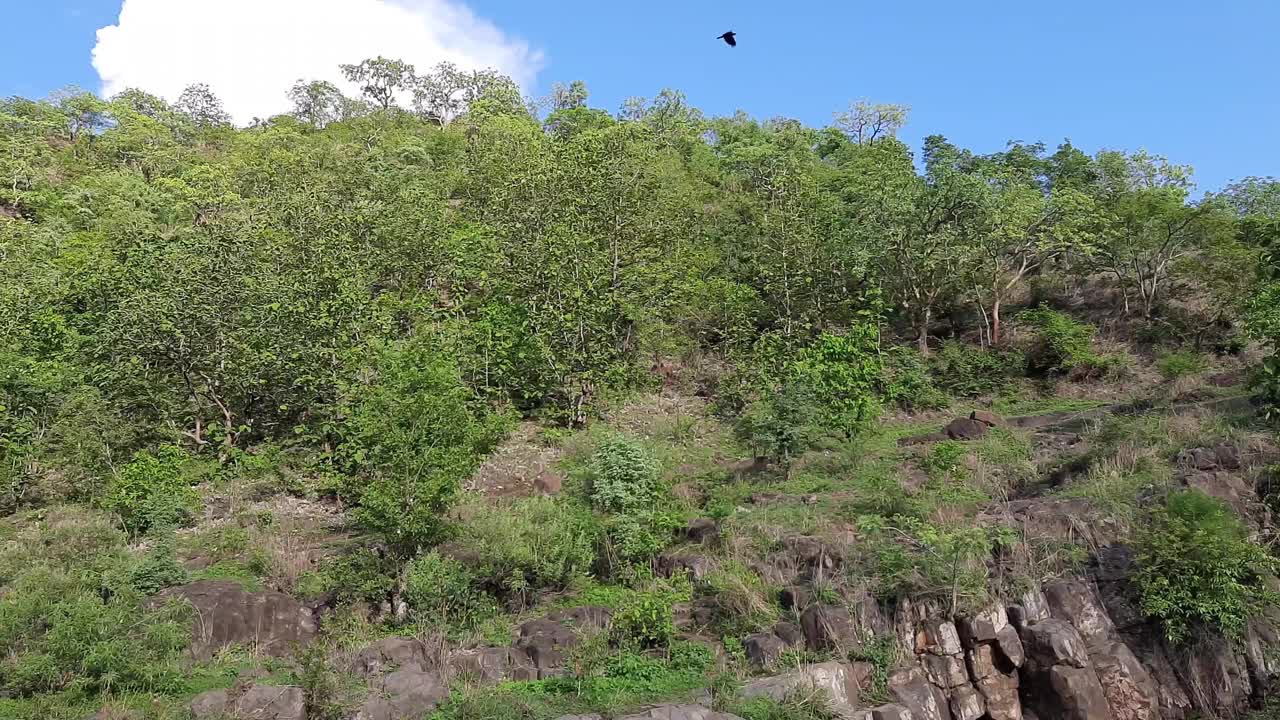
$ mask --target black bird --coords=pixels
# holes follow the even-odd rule
[[[736,47],[736,43],[735,34],[732,30],[717,37],[717,39],[723,39],[728,45],[732,47]]]

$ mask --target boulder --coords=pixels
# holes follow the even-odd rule
[[[636,713],[621,716],[616,720],[743,720],[735,715],[715,711],[702,705],[684,704],[673,704],[671,705],[661,705]]]
[[[796,585],[786,587],[781,590],[779,597],[779,601],[783,609],[793,611],[798,613],[804,611],[809,605],[813,598],[811,589],[805,586]]]
[[[925,623],[923,639],[924,650],[934,655],[958,655],[964,650],[955,624],[948,620],[934,617]]]
[[[305,693],[302,688],[293,686],[268,686],[256,685],[251,687],[233,701],[230,710],[230,716],[237,719],[252,720],[307,720]]]
[[[994,644],[1003,658],[1015,668],[1021,667],[1025,660],[1024,649],[1018,633],[1013,626],[1009,625],[997,632]]]
[[[718,524],[713,520],[709,518],[696,518],[689,521],[683,530],[682,534],[687,541],[700,544],[717,540],[719,536]]]
[[[1090,653],[1098,679],[1111,712],[1111,720],[1158,720],[1160,715],[1158,694],[1150,676],[1128,647],[1123,642],[1113,642],[1107,647]]]
[[[1033,669],[1044,670],[1060,665],[1078,668],[1086,668],[1089,664],[1088,653],[1084,642],[1074,627],[1065,621],[1053,618],[1030,625],[1022,632],[1021,637],[1028,663]]]
[[[848,709],[858,706],[860,690],[869,678],[873,670],[869,663],[846,663],[831,661],[825,663],[805,665],[796,670],[780,675],[752,680],[746,683],[739,692],[744,699],[765,697],[781,701],[793,694],[820,691],[827,698],[834,709]]]
[[[998,672],[978,681],[977,688],[984,698],[987,715],[993,720],[1022,720],[1023,712],[1018,692],[1019,686],[1019,678],[1016,671],[1006,674]]]
[[[578,606],[552,612],[546,616],[547,620],[561,623],[580,631],[596,631],[605,629],[612,619],[612,611],[608,608],[601,606]]]
[[[1203,471],[1210,471],[1219,468],[1217,454],[1211,448],[1199,447],[1185,450],[1179,453],[1177,459],[1178,463],[1186,468]]]
[[[922,659],[926,673],[932,683],[944,689],[955,688],[968,684],[969,678],[964,659],[957,655],[925,655]]]
[[[875,708],[869,711],[871,720],[914,720],[914,717],[910,710],[903,706],[895,704],[887,704]]]
[[[1115,636],[1115,627],[1092,586],[1084,580],[1073,579],[1056,582],[1046,586],[1044,591],[1052,616],[1070,623],[1078,632],[1088,648],[1107,646]]]
[[[404,668],[426,670],[426,646],[418,639],[399,637],[389,637],[360,650],[354,663],[357,671],[366,676],[374,675],[391,670]]]
[[[967,663],[970,676],[977,682],[1002,672],[1001,666],[1006,664],[993,645],[985,644],[974,647],[967,652]]]
[[[1110,710],[1101,686],[1092,669],[1059,665],[1048,671],[1048,688],[1051,692],[1039,696],[1040,714],[1045,717],[1060,718],[1064,720],[1110,720]]]
[[[756,667],[762,668],[772,666],[787,648],[787,644],[773,633],[758,633],[747,637],[743,642],[745,653],[749,662]]]
[[[312,612],[291,596],[276,592],[249,592],[237,583],[225,581],[199,581],[163,590],[150,602],[154,605],[175,601],[188,603],[195,609],[190,650],[197,659],[210,659],[218,650],[231,645],[248,645],[268,655],[282,656],[307,643],[315,636],[317,628]]]
[[[371,694],[355,716],[355,720],[417,720],[434,710],[449,694],[448,688],[437,676],[417,670],[399,670],[379,678],[371,687]]]
[[[970,419],[980,422],[990,427],[1003,427],[1005,423],[1004,419],[1000,416],[988,410],[975,410],[970,415]]]
[[[198,695],[191,700],[189,707],[191,715],[194,720],[218,720],[226,714],[230,701],[229,691],[220,689],[205,692]]]
[[[772,632],[789,647],[794,647],[802,644],[805,638],[803,632],[799,626],[789,622],[778,622],[772,628]]]
[[[932,687],[919,668],[912,667],[897,669],[889,675],[888,682],[889,691],[897,703],[907,708],[915,720],[948,720],[949,709],[941,697],[941,693]]]
[[[514,651],[508,647],[484,647],[456,652],[449,659],[449,667],[452,675],[483,685],[490,685],[507,680],[525,681],[538,679],[538,672],[526,654]]]
[[[985,699],[973,686],[966,684],[950,691],[949,709],[953,720],[977,720],[986,713]]]
[[[518,627],[518,636],[514,644],[515,651],[527,657],[529,662],[536,671],[537,679],[544,679],[560,675],[564,667],[566,651],[577,644],[578,637],[574,630],[564,623],[544,618],[525,622]]]
[[[714,562],[708,557],[700,555],[693,555],[673,553],[665,553],[657,558],[657,569],[660,574],[666,577],[672,577],[686,574],[690,580],[696,581],[701,580],[710,574],[714,568]]]
[[[946,425],[943,432],[949,440],[970,441],[980,439],[986,435],[990,428],[986,423],[970,418],[957,418]]]
[[[957,627],[960,638],[966,647],[972,647],[979,643],[995,641],[998,632],[1009,626],[1008,618],[1004,607],[997,604],[987,608],[973,616],[961,619]]]
[[[801,616],[801,627],[809,648],[816,651],[835,649],[846,650],[860,648],[864,639],[846,609],[840,606],[819,604],[810,606]]]

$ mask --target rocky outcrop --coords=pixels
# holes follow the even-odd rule
[[[449,694],[449,689],[436,675],[418,670],[404,669],[384,675],[371,684],[369,697],[354,716],[352,720],[417,720],[434,710]]]
[[[307,720],[305,696],[302,688],[293,686],[276,686],[254,685],[238,691],[220,690],[210,691],[197,696],[191,702],[189,707],[193,720]]]
[[[852,710],[858,706],[860,693],[872,672],[871,666],[864,663],[846,663],[834,662],[806,665],[786,674],[749,681],[741,690],[741,696],[747,699],[765,697],[780,701],[797,694],[812,695],[819,692],[830,704],[831,710],[838,713]]]
[[[249,592],[237,583],[222,581],[200,581],[161,591],[152,602],[158,604],[173,601],[190,604],[194,611],[190,651],[198,659],[208,659],[221,649],[233,645],[249,646],[269,655],[282,656],[307,643],[315,636],[317,627],[312,612],[291,596],[276,592]]]

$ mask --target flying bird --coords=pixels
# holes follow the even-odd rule
[[[732,47],[736,47],[736,43],[735,34],[733,31],[729,31],[716,38],[718,39],[723,39],[725,43]]]

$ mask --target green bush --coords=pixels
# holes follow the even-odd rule
[[[413,560],[406,569],[404,598],[417,620],[434,624],[456,623],[469,627],[496,612],[496,605],[491,597],[478,588],[476,579],[466,566],[455,559],[440,554],[434,550]]]
[[[982,348],[958,341],[944,341],[938,352],[931,357],[930,364],[934,384],[945,392],[961,397],[975,397],[985,395],[997,395],[1005,392],[1026,372],[1027,360],[1021,351],[1013,348]]]
[[[591,498],[598,508],[612,512],[624,512],[652,506],[658,488],[659,468],[657,461],[647,450],[634,441],[615,436],[605,439],[595,452],[591,460]]]
[[[119,514],[128,530],[136,536],[154,530],[171,529],[189,522],[200,499],[192,486],[192,480],[187,471],[192,463],[188,456],[176,446],[163,446],[155,454],[142,450],[115,474],[101,503],[104,508]]]
[[[882,377],[878,330],[874,325],[858,324],[843,335],[824,333],[812,344],[801,351],[791,369],[794,378],[806,388],[818,408],[823,425],[851,439],[879,417],[879,400]]]
[[[132,571],[149,564],[145,558],[140,564],[127,551],[124,536],[103,517],[54,509],[47,518],[20,530],[13,541],[0,544],[0,613],[0,696],[68,691],[85,696],[101,692],[161,692],[174,690],[181,678],[178,658],[190,637],[186,614],[181,608],[146,609],[142,593],[132,583],[154,577],[151,573],[136,574]]]
[[[1172,381],[1182,377],[1204,372],[1208,366],[1204,356],[1199,353],[1188,351],[1177,351],[1162,354],[1155,363],[1158,370],[1165,380]]]
[[[180,584],[187,580],[187,571],[177,560],[175,542],[171,535],[157,540],[154,546],[150,548],[139,562],[129,571],[129,583],[132,587],[145,595],[153,594],[164,588]]]
[[[907,410],[939,409],[947,406],[949,401],[945,392],[939,389],[930,373],[929,363],[914,348],[895,346],[884,351],[881,384],[881,394],[885,401]]]
[[[359,491],[359,505],[354,516],[367,529],[380,535],[394,550],[406,557],[443,539],[445,528],[444,512],[451,506],[461,484],[500,436],[502,420],[489,414],[460,379],[456,368],[441,355],[420,341],[383,350],[378,357],[378,381],[356,389],[344,430],[344,453],[351,465],[367,479]]]
[[[658,585],[646,590],[638,591],[631,595],[613,617],[611,628],[611,640],[616,647],[639,649],[666,648],[675,636],[673,608],[676,603],[689,598],[687,591],[663,585]]]
[[[788,464],[811,446],[820,434],[820,430],[813,422],[818,413],[817,405],[810,390],[797,381],[784,381],[771,393],[759,400],[752,402],[735,424],[735,431],[739,438],[753,449],[755,455],[776,459]]]
[[[589,507],[570,498],[529,497],[498,505],[482,503],[464,509],[464,521],[453,544],[459,557],[466,557],[468,565],[480,582],[503,595],[535,593],[566,588],[576,580],[590,575],[596,559],[595,551],[601,530]]]
[[[1066,314],[1046,308],[1025,311],[1018,318],[1033,330],[1033,338],[1027,356],[1027,369],[1034,374],[1064,374],[1098,365],[1099,358],[1090,350],[1095,330],[1092,326],[1075,320]]]
[[[1171,494],[1162,507],[1152,514],[1151,521],[1137,542],[1139,568],[1135,577],[1144,614],[1161,623],[1170,642],[1182,642],[1195,629],[1204,627],[1237,637],[1242,633],[1249,617],[1276,603],[1276,594],[1265,587],[1264,579],[1277,571],[1277,561],[1262,547],[1249,540],[1244,525],[1225,504],[1196,490],[1187,490]]]

